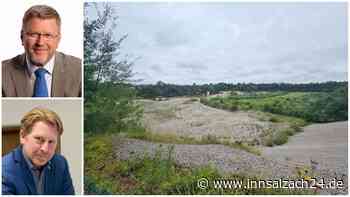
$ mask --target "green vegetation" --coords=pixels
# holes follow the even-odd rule
[[[200,97],[200,102],[206,105],[220,109],[224,109],[232,111],[234,111],[238,110],[238,103],[236,99],[230,99],[222,97],[216,97],[208,98],[202,97],[201,99]]]
[[[348,119],[347,106],[348,106],[347,99],[347,87],[342,87],[329,92],[308,92],[270,93],[262,92],[264,93],[255,92],[254,94],[250,93],[247,93],[243,95],[223,97],[201,98],[202,103],[213,107],[232,111],[239,110],[255,110],[296,117],[301,118],[309,122],[325,122],[342,121]],[[271,122],[278,121],[274,118],[271,118]]]
[[[140,158],[136,158],[122,161],[115,158],[112,146],[113,136],[105,134],[101,135],[87,136],[85,142],[85,150],[84,154],[85,160],[85,194],[176,194],[180,195],[191,194],[260,194],[311,194],[311,192],[306,190],[292,189],[273,189],[269,188],[259,189],[247,189],[243,188],[239,189],[215,189],[212,182],[210,182],[208,189],[202,189],[197,186],[198,179],[205,178],[210,181],[220,178],[220,179],[241,180],[245,183],[248,178],[251,180],[262,179],[257,177],[249,177],[237,174],[232,174],[223,176],[216,170],[210,166],[195,168],[187,168],[182,166],[176,165],[172,158],[173,152],[173,147],[169,148],[167,153],[164,157],[158,151],[153,157],[146,155]]]
[[[288,137],[294,134],[294,130],[293,132],[292,130],[288,128],[288,129],[283,130],[275,133],[272,138],[273,144],[277,145],[281,145],[287,142],[288,141]]]
[[[230,97],[232,97],[234,99],[259,99],[268,98],[285,95],[288,93],[286,92],[281,91],[271,92],[266,91],[256,92],[245,92],[231,91]]]
[[[183,104],[191,104],[191,103],[199,101],[199,99],[195,98],[191,98],[191,99],[184,101]]]
[[[257,114],[257,118],[261,121],[270,121],[274,123],[290,123],[288,124],[292,126],[291,127],[296,129],[299,130],[302,128],[299,128],[307,125],[307,122],[304,120],[300,118],[288,116],[276,114],[265,112],[257,111],[256,114]]]
[[[171,108],[163,108],[150,111],[148,111],[148,113],[152,113],[154,114],[154,118],[160,120],[167,120],[172,118],[176,118],[176,112],[175,114],[176,109],[173,107],[169,107]]]
[[[261,136],[262,138],[262,144],[266,146],[270,146],[271,147],[277,145],[281,145],[287,143],[289,137],[294,135],[297,133],[302,131],[303,130],[299,127],[295,125],[290,127],[278,130],[274,129],[268,130],[270,131],[265,132],[265,135]]]
[[[100,13],[95,19],[87,18],[84,22],[84,110],[84,133],[91,133],[120,132],[127,132],[134,129],[138,130],[141,126],[139,121],[143,113],[141,107],[134,102],[136,95],[136,91],[127,81],[132,75],[131,69],[133,62],[120,58],[120,46],[127,36],[123,36],[119,39],[115,39],[111,28],[116,26],[115,21],[114,11],[110,4],[103,4],[103,10],[94,10]],[[99,9],[88,2],[84,8],[88,10],[93,8]]]
[[[243,142],[231,142],[228,140],[223,139],[219,139],[218,137],[213,135],[209,135],[205,136],[200,139],[192,138],[194,137],[179,136],[167,133],[168,134],[161,134],[153,133],[145,131],[137,131],[135,132],[129,132],[125,135],[130,138],[140,139],[149,141],[162,143],[181,144],[202,144],[200,145],[207,144],[222,144],[231,147],[243,150],[254,154],[259,155],[261,154],[260,150],[253,146]]]
[[[85,109],[84,116],[85,132],[87,133],[91,132],[98,133],[108,132],[112,133],[127,132],[130,130],[137,130],[141,127],[140,123],[143,113],[142,107],[134,101],[135,91],[126,85],[122,84],[114,85],[106,82],[102,84],[99,84],[99,88],[94,95],[91,100],[85,102]]]

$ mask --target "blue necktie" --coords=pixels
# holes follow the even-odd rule
[[[46,81],[45,76],[46,70],[44,68],[40,68],[35,71],[36,78],[34,86],[34,93],[33,97],[48,97],[48,93]]]

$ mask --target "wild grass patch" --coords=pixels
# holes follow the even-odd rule
[[[253,146],[248,143],[244,142],[232,142],[226,139],[223,139],[218,137],[214,135],[210,135],[210,134],[202,136],[201,138],[197,138],[186,136],[180,136],[168,133],[161,134],[159,133],[155,133],[147,131],[142,132],[128,133],[127,133],[126,137],[137,139],[160,143],[181,144],[196,144],[200,145],[211,144],[220,144],[228,146],[234,148],[243,150],[260,156],[261,152],[257,147]]]
[[[170,195],[174,194],[176,195],[221,194],[232,194],[230,195],[240,194],[308,194],[309,192],[305,190],[294,190],[265,188],[261,189],[247,189],[243,187],[238,189],[226,189],[222,188],[218,189],[214,188],[213,181],[219,179],[241,180],[245,184],[247,179],[254,180],[258,177],[250,177],[240,174],[228,174],[224,176],[219,173],[215,168],[211,166],[195,167],[191,168],[177,165],[173,159],[173,148],[170,146],[165,156],[161,156],[160,150],[153,156],[146,155],[136,158],[131,158],[127,160],[119,160],[113,157],[112,141],[111,140],[112,136],[99,136],[95,137],[91,136],[86,140],[85,149],[85,171],[84,186],[85,194],[93,194],[97,195],[104,194],[127,194]],[[198,180],[206,178],[209,182],[209,186],[205,189],[198,187]],[[100,166],[100,162],[104,163],[103,167]]]
[[[197,98],[191,98],[186,100],[182,103],[185,104],[191,104],[195,102],[198,102],[200,100]]]
[[[303,130],[299,127],[295,125],[291,125],[293,126],[281,129],[272,129],[267,132],[266,133],[263,137],[262,135],[262,143],[263,145],[271,147],[277,145],[282,145],[288,142],[289,137],[294,135],[297,133],[302,131]]]
[[[176,112],[175,108],[167,107],[169,108],[163,108],[151,111],[147,112],[149,113],[152,113],[156,119],[161,120],[167,120],[171,119],[176,118]]]
[[[256,118],[261,121],[269,121],[275,123],[285,123],[290,125],[293,127],[302,127],[307,125],[308,123],[304,120],[300,118],[288,116],[276,114],[271,113],[267,112],[263,112],[257,111],[256,114]]]

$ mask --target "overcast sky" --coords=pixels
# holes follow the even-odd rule
[[[196,84],[225,82],[229,83],[248,82],[258,83],[285,82],[298,83],[347,80],[347,3],[333,3],[245,3],[241,2],[211,3],[200,3],[196,2],[188,3],[132,3],[122,2],[113,4],[119,17],[115,34],[117,38],[124,34],[128,34],[128,38],[123,42],[122,47],[123,52],[135,57],[140,56],[133,68],[135,79],[142,79],[142,83],[155,83],[159,81],[176,84]]]

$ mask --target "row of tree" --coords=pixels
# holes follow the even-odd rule
[[[137,90],[139,97],[146,98],[164,97],[185,96],[201,96],[209,94],[217,94],[223,91],[242,91],[246,92],[265,91],[279,91],[294,92],[298,91],[303,92],[329,92],[342,87],[347,87],[348,83],[347,81],[341,82],[335,82],[335,81],[319,83],[306,83],[302,84],[280,83],[259,84],[249,83],[242,83],[234,84],[224,83],[196,85],[197,84],[189,85],[184,85],[168,84],[160,81],[155,84],[141,85],[134,86]]]

